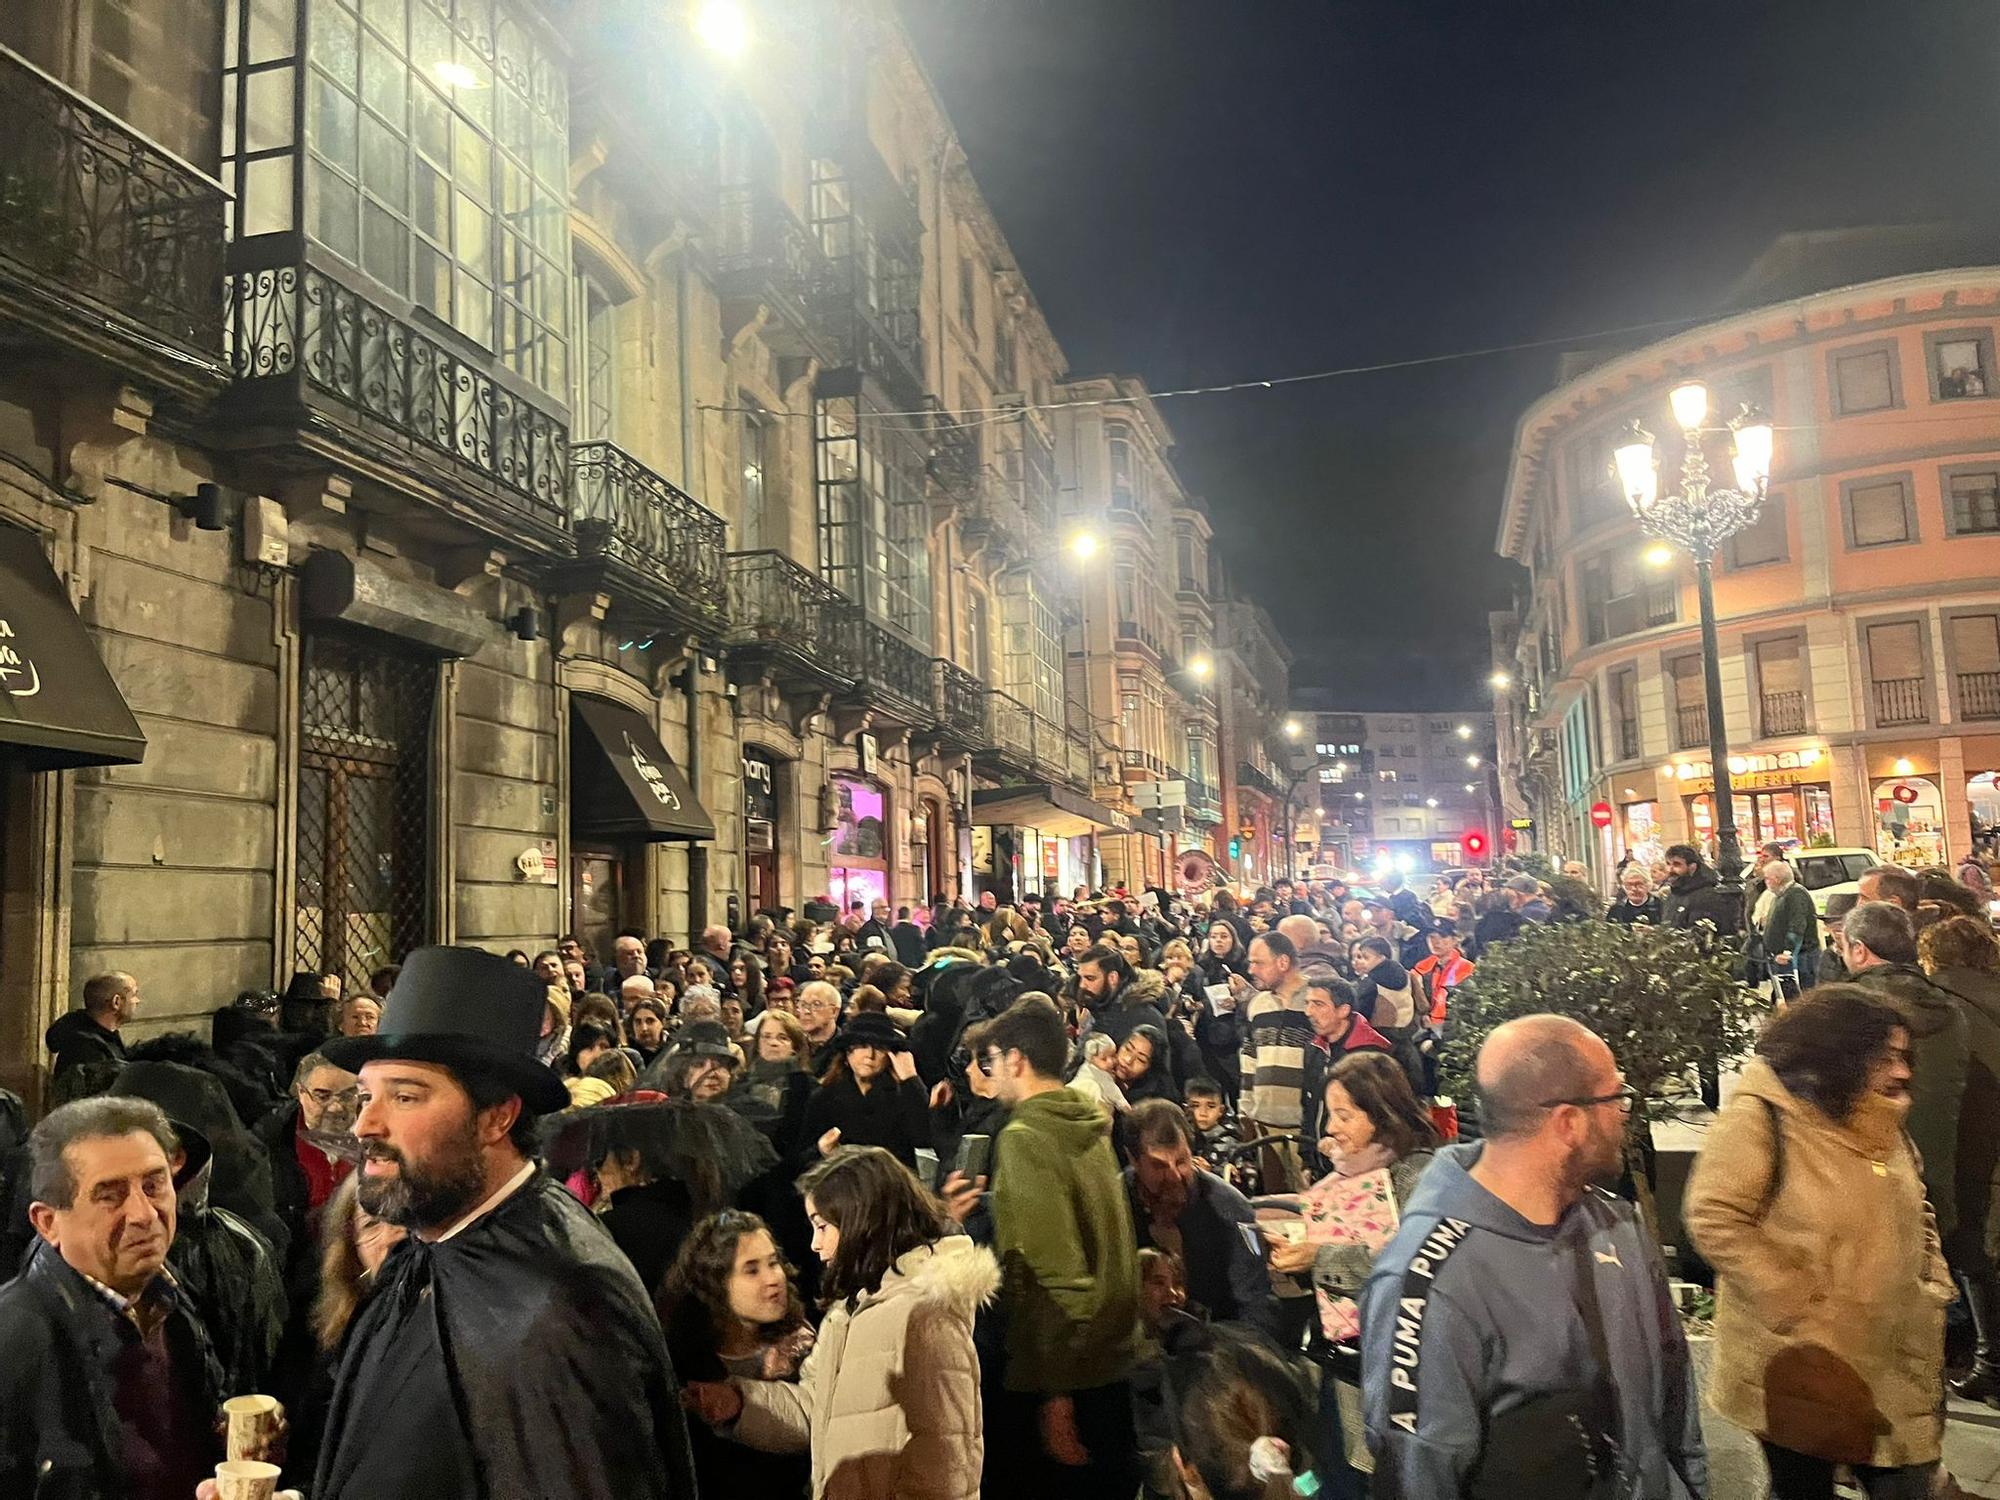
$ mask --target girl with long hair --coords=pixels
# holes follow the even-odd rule
[[[695,1413],[736,1440],[771,1452],[811,1452],[811,1493],[816,1500],[971,1500],[979,1494],[983,1449],[979,1363],[972,1336],[973,1315],[999,1289],[999,1268],[991,1253],[956,1232],[942,1206],[892,1154],[878,1148],[842,1148],[799,1179],[813,1233],[813,1250],[824,1264],[825,1321],[795,1383],[765,1380],[692,1381],[683,1398]]]

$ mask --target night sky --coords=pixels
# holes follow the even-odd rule
[[[902,0],[904,14],[984,189],[1076,373],[1135,372],[1159,390],[1554,339],[1707,313],[1772,236],[1790,229],[2000,216],[2000,2],[1928,0],[1535,4],[1520,0]],[[1270,610],[1295,653],[1294,680],[1361,708],[1470,706],[1483,696],[1487,608],[1505,606],[1519,574],[1491,553],[1512,429],[1521,409],[1553,383],[1554,348],[1256,392],[1167,401],[1183,479],[1206,499],[1237,580]]]

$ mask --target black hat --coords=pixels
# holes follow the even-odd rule
[[[850,1018],[833,1039],[833,1045],[841,1054],[856,1046],[870,1046],[893,1052],[908,1050],[909,1044],[903,1034],[887,1016],[878,1012],[862,1012]]]
[[[329,1038],[320,1049],[331,1063],[355,1073],[369,1060],[403,1058],[490,1076],[519,1091],[526,1109],[537,1114],[558,1112],[569,1104],[566,1087],[556,1073],[538,1060],[535,1053],[548,1002],[548,986],[528,969],[504,957],[475,948],[433,946],[410,952],[384,1005],[377,1035]]]
[[[731,1045],[727,1028],[717,1021],[698,1021],[685,1024],[674,1035],[668,1049],[671,1054],[690,1054],[729,1060],[733,1064],[737,1059],[736,1051]]]

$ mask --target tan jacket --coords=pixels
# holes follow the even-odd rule
[[[983,1459],[979,1363],[972,1339],[973,1312],[993,1297],[1001,1280],[995,1256],[963,1237],[953,1236],[901,1256],[876,1293],[862,1299],[851,1315],[842,1303],[829,1311],[797,1382],[739,1381],[745,1408],[728,1436],[755,1448],[780,1452],[811,1449],[812,1492],[817,1500],[977,1500]]]
[[[1943,1309],[1954,1295],[1924,1195],[1920,1165],[1903,1131],[1902,1110],[1872,1093],[1840,1124],[1786,1088],[1762,1059],[1752,1059],[1696,1159],[1683,1214],[1694,1244],[1718,1271],[1715,1363],[1708,1396],[1714,1409],[1735,1424],[1784,1447],[1830,1460],[1888,1466],[1919,1464],[1939,1458],[1943,1411]],[[1771,1106],[1784,1133],[1780,1152],[1773,1149]]]

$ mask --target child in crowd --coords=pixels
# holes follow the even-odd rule
[[[1240,1144],[1233,1121],[1229,1118],[1224,1090],[1213,1080],[1205,1076],[1192,1078],[1185,1084],[1183,1102],[1194,1131],[1194,1154],[1203,1169],[1219,1173],[1222,1164],[1217,1154]]]

